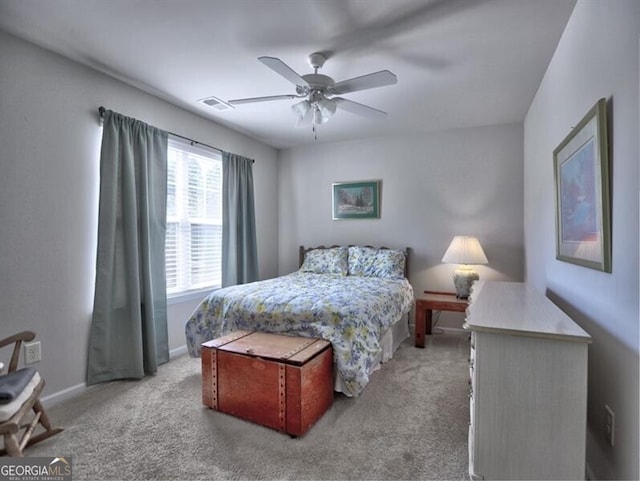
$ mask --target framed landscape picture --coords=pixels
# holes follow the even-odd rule
[[[348,182],[333,183],[333,220],[348,219],[367,219],[380,217],[379,192],[380,184],[379,180],[368,181]]]
[[[611,273],[611,245],[609,167],[606,116],[606,100],[602,97],[554,151],[554,166],[556,201],[556,259]]]

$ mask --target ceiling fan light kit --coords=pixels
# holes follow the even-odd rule
[[[339,108],[355,114],[371,118],[379,118],[387,116],[386,112],[340,97],[335,97],[338,95],[367,89],[390,85],[397,83],[397,77],[390,71],[384,70],[342,81],[336,83],[331,77],[318,73],[318,69],[322,67],[328,58],[320,52],[316,52],[309,55],[308,60],[315,73],[300,75],[278,58],[262,56],[257,59],[262,63],[296,86],[296,94],[290,94],[230,100],[227,104],[235,105],[276,100],[306,99],[291,106],[297,118],[296,127],[305,127],[311,125],[315,133],[315,126],[326,123]]]

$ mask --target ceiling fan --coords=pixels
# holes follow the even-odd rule
[[[326,55],[320,52],[316,52],[309,55],[308,60],[315,73],[300,75],[278,58],[265,56],[259,57],[258,60],[296,86],[296,94],[277,95],[229,100],[228,103],[232,105],[278,100],[297,99],[305,99],[291,106],[297,117],[296,127],[312,126],[315,133],[315,126],[326,123],[333,115],[337,108],[359,115],[371,118],[385,117],[387,113],[369,106],[340,97],[339,95],[357,91],[390,85],[397,83],[397,78],[389,69],[337,82],[330,77],[317,72],[322,67],[327,59]]]

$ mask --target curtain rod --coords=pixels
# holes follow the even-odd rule
[[[167,133],[175,137],[180,138],[189,142],[193,145],[202,145],[217,151],[223,152],[223,150],[205,143],[194,140],[189,138],[182,135],[167,131]],[[98,110],[100,118],[103,119],[106,108],[103,106],[99,106]],[[252,163],[255,163],[255,159],[251,159]]]

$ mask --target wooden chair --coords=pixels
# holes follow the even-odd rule
[[[36,372],[28,383],[12,401],[0,405],[0,433],[4,439],[4,448],[0,450],[0,455],[8,455],[14,457],[22,457],[24,448],[30,445],[46,439],[61,432],[63,428],[53,428],[40,400],[40,397],[44,387],[44,381]],[[0,361],[0,386],[2,386],[3,379],[7,380],[7,375],[17,370],[22,343],[35,339],[35,333],[30,331],[24,331],[7,338],[0,340],[0,348],[13,345],[13,351],[6,374],[1,375],[3,365]],[[34,435],[38,424],[45,430]],[[23,430],[22,436],[18,434]]]

